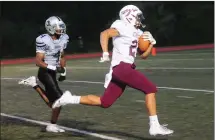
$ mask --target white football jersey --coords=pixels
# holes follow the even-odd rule
[[[47,34],[42,34],[36,38],[36,52],[43,53],[45,54],[44,62],[47,64],[55,66],[59,66],[60,59],[60,55],[63,50],[66,49],[67,45],[69,41],[69,36],[66,34],[61,35],[59,39],[58,40],[54,40]]]
[[[130,64],[134,63],[135,58],[136,56],[138,45],[138,39],[143,33],[144,32],[139,29],[136,29],[133,25],[123,22],[125,21],[120,20],[116,20],[111,26],[111,28],[115,28],[119,33],[120,35],[116,37],[113,37],[113,43],[112,60],[111,65],[112,67],[118,65],[121,61],[126,63],[130,63]]]

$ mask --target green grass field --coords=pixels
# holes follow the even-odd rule
[[[49,122],[51,110],[45,104],[36,92],[30,87],[26,87],[18,84],[19,78],[26,78],[32,75],[37,75],[37,67],[33,64],[5,66],[1,68],[1,112],[11,116],[6,116],[1,113],[1,140],[55,140],[98,140],[108,138],[111,140],[186,140],[213,140],[214,112],[214,50],[210,49],[208,50],[184,51],[165,53],[160,53],[155,57],[151,57],[146,60],[136,59],[137,68],[141,71],[159,87],[159,91],[157,94],[157,107],[161,125],[166,122],[170,128],[176,132],[170,136],[163,136],[151,137],[148,133],[148,119],[147,112],[144,105],[144,94],[131,88],[127,88],[123,95],[114,105],[107,109],[95,107],[76,105],[65,106],[60,114],[59,125],[67,127],[66,133],[60,134],[44,133],[45,126],[37,123],[27,122],[26,119],[35,120],[42,122]],[[60,86],[63,90],[69,90],[73,93],[79,95],[93,94],[102,95],[104,90],[103,85],[105,75],[109,69],[109,63],[98,63],[99,58],[88,59],[70,60],[67,64],[67,80],[61,83]],[[19,118],[10,118],[13,116],[17,116],[25,119],[24,121]],[[74,132],[72,128],[85,131]],[[94,135],[95,132],[100,135]]]

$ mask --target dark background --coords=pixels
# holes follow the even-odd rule
[[[67,1],[63,2],[0,2],[0,12],[1,16],[0,23],[0,36],[1,58],[29,57],[35,55],[35,39],[38,35],[46,32],[44,25],[46,19],[51,16],[58,16],[63,19],[67,26],[67,33],[70,37],[71,40],[66,53],[71,53],[90,52],[101,51],[99,40],[100,32],[109,27],[112,23],[112,22],[118,18],[118,13],[122,7],[128,4],[133,4],[137,6],[142,10],[146,20],[147,29],[151,32],[157,41],[157,47],[198,44],[213,43],[214,41],[214,2],[135,2],[82,2]],[[84,48],[83,50],[79,46],[78,36],[83,36]]]

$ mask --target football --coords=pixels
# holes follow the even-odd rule
[[[144,40],[142,36],[140,36],[138,42],[138,47],[141,52],[145,52],[148,48],[150,46],[150,42],[148,40]]]

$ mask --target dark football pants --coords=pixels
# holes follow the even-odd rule
[[[39,68],[38,73],[38,78],[43,85],[44,85],[45,88],[45,92],[47,93],[44,93],[47,97],[49,99],[50,103],[52,103],[59,98],[60,98],[63,93],[61,89],[60,89],[56,79],[56,72],[54,71],[42,68]]]

